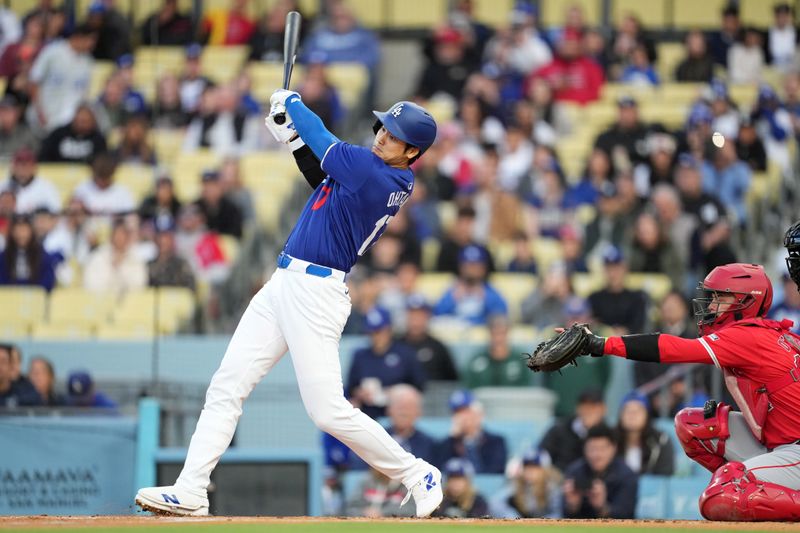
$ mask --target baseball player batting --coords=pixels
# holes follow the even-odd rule
[[[356,261],[377,240],[413,191],[414,177],[408,166],[431,146],[436,136],[436,123],[426,110],[411,102],[398,102],[386,112],[376,112],[375,137],[371,149],[342,142],[324,127],[322,121],[302,103],[299,93],[281,89],[271,95],[271,112],[264,122],[278,141],[289,145],[304,176],[314,190],[278,258],[278,269],[252,300],[244,313],[207,391],[206,401],[192,437],[183,469],[174,485],[140,489],[134,501],[145,510],[178,515],[208,515],[207,488],[212,470],[230,443],[245,400],[255,386],[289,349],[304,406],[317,427],[342,441],[370,465],[393,480],[399,480],[409,489],[405,502],[413,495],[417,517],[427,517],[442,503],[441,474],[435,467],[405,451],[380,425],[345,400],[338,350],[341,333],[352,308],[344,278]],[[274,117],[286,112],[286,120],[277,125]]]

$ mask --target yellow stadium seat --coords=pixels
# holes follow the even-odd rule
[[[554,262],[563,260],[563,253],[560,241],[556,239],[542,238],[532,240],[531,244],[533,255],[536,261],[540,273],[545,272]]]
[[[30,323],[25,322],[9,321],[2,320],[4,321],[0,321],[0,338],[7,340],[19,340],[27,338],[30,336]]]
[[[386,7],[386,3],[373,0],[344,0],[360,24],[366,27],[374,28],[378,28],[386,26],[387,18]]]
[[[175,185],[176,195],[183,201],[192,201],[197,199],[201,186],[201,181],[202,173],[206,170],[218,168],[221,162],[221,157],[210,150],[198,150],[191,152],[182,152],[178,154],[174,161],[172,169],[172,177]]]
[[[275,88],[281,87],[283,75],[283,67],[282,63],[275,62],[271,63],[251,61],[246,68],[252,80],[252,87],[251,91],[253,95],[258,101],[267,102]],[[304,76],[304,70],[302,65],[294,65],[290,88],[297,89]]]
[[[139,0],[114,0],[114,8],[127,18],[134,13],[134,6]],[[77,20],[82,21],[86,19],[90,6],[97,0],[77,0],[75,4],[76,6],[76,16]]]
[[[240,247],[239,242],[235,237],[228,235],[219,235],[219,243],[225,258],[231,264],[235,263],[238,256]]]
[[[601,130],[606,128],[617,119],[618,115],[617,106],[606,102],[598,101],[586,107],[582,119],[586,123],[593,127]]]
[[[513,345],[533,347],[542,336],[542,332],[533,326],[525,325],[513,325],[509,332],[509,342]]]
[[[152,325],[137,322],[135,323],[123,323],[105,324],[99,327],[96,332],[96,338],[99,340],[120,340],[149,339],[154,336],[154,331]]]
[[[674,80],[675,70],[680,62],[685,58],[686,54],[683,42],[671,42],[669,43],[662,43],[657,46],[657,52],[658,56],[656,68],[663,83],[670,80]]]
[[[91,329],[110,320],[111,311],[116,304],[114,300],[101,293],[92,292],[81,288],[59,288],[52,292],[49,303],[48,324],[53,326],[76,325],[81,325]]]
[[[582,9],[584,18],[584,23],[589,26],[597,26],[601,21],[601,13],[602,9],[600,0],[543,0],[540,2],[541,12],[541,18],[542,22],[545,27],[554,27],[563,26],[567,10],[573,6],[578,6]]]
[[[516,0],[475,0],[473,3],[473,15],[477,21],[493,27],[503,27],[509,24],[509,14],[512,10]]]
[[[295,179],[302,177],[293,158],[283,150],[252,153],[242,157],[240,161],[240,170],[244,184],[254,191],[268,189],[275,186],[289,188],[294,183]]]
[[[635,16],[642,24],[646,28],[662,28],[667,26],[667,0],[648,0],[644,2],[640,0],[613,0],[611,4],[611,16],[614,25],[617,25],[626,15],[631,14]]]
[[[645,99],[656,94],[656,90],[652,87],[648,85],[634,85],[622,83],[606,83],[602,88],[601,93],[601,97],[603,101],[614,103],[621,97],[632,97],[638,100]]]
[[[572,281],[574,293],[579,296],[584,298],[603,287],[604,281],[604,277],[602,273],[575,273],[572,277]]]
[[[708,85],[701,83],[685,83],[670,82],[662,84],[658,92],[658,100],[652,103],[656,104],[660,103],[679,104],[687,105],[692,103],[700,97],[703,90]]]
[[[474,326],[466,329],[462,334],[460,340],[476,344],[488,344],[490,336],[488,328],[483,326]]]
[[[455,117],[456,110],[456,106],[452,99],[448,98],[434,98],[425,103],[425,107],[433,117],[437,123],[447,123]]]
[[[505,299],[509,309],[509,315],[512,321],[518,321],[521,311],[520,306],[522,301],[534,291],[538,281],[536,277],[530,274],[510,273],[496,273],[491,276],[489,281],[491,285],[495,287]]]
[[[210,78],[219,83],[227,82],[235,78],[243,68],[246,61],[250,49],[246,46],[206,46],[203,50],[201,61],[202,71]]]
[[[754,104],[757,98],[758,90],[758,86],[754,84],[750,85],[730,85],[728,88],[731,99],[740,106],[748,107]]]
[[[134,84],[143,94],[148,101],[152,101],[155,95],[158,80],[167,73],[178,75],[182,72],[185,61],[185,48],[178,46],[154,46],[152,47],[139,47],[135,53],[135,61],[133,69],[133,76]]]
[[[282,207],[283,202],[283,198],[271,193],[264,193],[254,192],[253,197],[257,219],[262,225],[264,229],[268,234],[277,236],[279,226]]]
[[[151,140],[153,148],[155,149],[159,164],[168,167],[172,165],[181,151],[185,133],[181,130],[155,129],[151,131]]]
[[[31,338],[38,340],[86,340],[94,337],[94,328],[87,325],[73,324],[52,324],[41,323],[33,325],[31,332]]]
[[[0,94],[5,94],[6,87],[7,83],[7,78],[3,77],[4,78],[0,78]]]
[[[135,164],[122,164],[117,169],[114,176],[114,181],[128,188],[134,196],[137,201],[141,201],[144,197],[153,191],[155,180],[157,176],[157,171],[155,167],[146,166]]]
[[[665,274],[649,273],[639,273],[633,272],[628,274],[625,283],[626,287],[633,289],[639,289],[645,291],[650,297],[653,302],[660,302],[672,288],[672,284],[669,277]]]
[[[640,106],[641,112],[641,116],[646,122],[659,123],[671,128],[679,128],[685,124],[688,113],[688,106],[679,104],[669,105],[665,105],[654,102],[644,106]]]
[[[9,1],[3,4],[19,16],[24,16],[30,11],[39,6],[39,0],[7,0]],[[54,6],[59,6],[64,2],[58,1],[53,1]]]
[[[440,241],[435,238],[428,238],[423,241],[421,245],[422,251],[422,270],[426,271],[430,271],[435,269],[440,249]]]
[[[203,0],[203,15],[214,10],[228,10],[231,5],[231,0]],[[246,2],[246,12],[249,17],[254,19],[257,18],[262,11],[263,4],[263,0],[257,0],[253,1]]]
[[[329,65],[326,69],[326,76],[330,83],[335,87],[345,106],[351,109],[361,103],[364,92],[366,90],[369,80],[369,73],[364,65],[357,63],[338,63]]]
[[[695,28],[706,29],[714,29],[719,27],[721,23],[721,13],[728,0],[673,0],[672,5],[672,23],[675,28],[682,29],[691,29]]]
[[[438,214],[442,230],[446,233],[451,229],[456,220],[458,210],[453,202],[439,202],[436,206],[437,214]]]
[[[513,259],[514,253],[514,247],[512,242],[508,241],[490,241],[487,245],[494,261],[495,265],[497,265],[498,269],[503,270],[508,263]]]
[[[27,333],[30,325],[43,321],[45,316],[46,300],[46,291],[40,287],[14,286],[0,287],[0,322],[11,324],[21,333]]]
[[[447,289],[451,287],[455,281],[455,276],[450,273],[430,272],[421,274],[417,280],[416,291],[424,295],[432,303],[438,302]]]
[[[176,332],[181,323],[190,318],[194,308],[194,294],[189,289],[172,287],[163,287],[156,289],[147,289],[128,293],[123,298],[122,303],[113,310],[113,323],[118,326],[122,324],[137,324],[148,325],[152,328],[158,313],[158,325],[160,333],[172,333]],[[156,297],[158,293],[158,308],[156,311]]]
[[[740,5],[740,14],[743,24],[755,26],[761,28],[766,28],[774,24],[774,18],[773,9],[776,4],[787,3],[786,0],[741,0]],[[791,5],[793,2],[787,2]]]
[[[429,29],[440,25],[445,22],[447,15],[447,0],[404,0],[401,2],[388,2],[388,26],[392,28],[424,28]]]
[[[436,318],[430,322],[430,331],[433,336],[442,342],[448,344],[463,342],[466,334],[466,329],[463,324],[454,322],[447,319],[443,320]]]
[[[91,172],[88,165],[69,163],[42,163],[38,165],[38,174],[42,177],[52,182],[57,188],[64,202],[71,197],[77,185],[91,178]]]
[[[163,4],[163,0],[136,0],[132,2],[134,8],[133,10],[134,24],[137,28],[150,16],[160,9]],[[193,3],[193,0],[178,0],[179,10],[183,13],[188,15],[191,11]]]
[[[93,66],[88,97],[91,100],[95,100],[101,95],[105,87],[106,82],[115,69],[115,64],[111,61],[95,61]]]

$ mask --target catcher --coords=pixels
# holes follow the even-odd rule
[[[578,355],[613,355],[634,360],[661,363],[711,363],[723,371],[726,385],[741,411],[734,413],[729,405],[709,401],[704,408],[685,408],[675,416],[676,432],[687,455],[714,474],[699,501],[700,513],[709,520],[740,521],[779,521],[800,520],[800,363],[800,339],[788,331],[793,322],[764,319],[772,301],[772,285],[760,265],[734,263],[715,268],[699,286],[705,294],[693,301],[701,338],[687,339],[656,333],[604,338],[593,334],[582,324],[561,331],[556,338],[541,344],[527,362],[531,370],[555,370],[573,362]]]

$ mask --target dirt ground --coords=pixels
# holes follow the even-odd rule
[[[442,519],[423,520],[411,519],[382,519],[376,520],[356,518],[326,518],[304,517],[287,518],[267,517],[196,517],[116,516],[12,516],[0,518],[0,530],[7,528],[51,528],[55,527],[76,528],[135,526],[154,526],[192,523],[215,524],[257,524],[267,526],[271,524],[333,523],[371,522],[380,523],[450,522],[457,524],[527,526],[542,525],[572,527],[610,526],[622,528],[631,527],[651,527],[731,531],[757,528],[761,530],[780,531],[798,531],[798,523],[741,523],[694,521],[631,520],[542,520]]]

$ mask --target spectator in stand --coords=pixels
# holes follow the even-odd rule
[[[74,196],[82,201],[92,215],[111,215],[128,213],[135,210],[135,203],[132,193],[123,185],[113,181],[117,166],[116,158],[108,152],[104,152],[97,155],[91,163],[92,176],[90,180],[82,183],[75,189]]]
[[[42,405],[48,407],[61,406],[65,404],[65,398],[55,391],[55,373],[52,363],[47,359],[38,355],[30,360],[28,375],[31,383],[42,400]]]
[[[59,284],[65,286],[73,286],[76,274],[72,267],[71,262],[72,258],[80,265],[85,264],[92,246],[96,245],[97,241],[93,226],[90,220],[89,215],[83,202],[76,198],[72,198],[68,202],[65,210],[54,228],[49,232],[44,241],[45,250],[52,254],[61,256],[63,260],[57,267],[56,273]]]
[[[563,263],[555,262],[543,273],[541,281],[533,292],[524,299],[521,304],[521,319],[523,323],[532,325],[538,328],[543,329],[564,324],[562,318],[562,311],[565,304],[573,294],[572,288],[567,270]]]
[[[0,46],[0,76],[8,78],[7,87],[13,87],[15,77],[21,74],[25,76],[44,45],[44,35],[45,27],[41,17],[31,17],[26,21],[24,33],[20,37],[13,40],[5,47]],[[0,27],[0,41],[4,41],[4,28]],[[0,24],[2,24],[2,17],[0,13]],[[4,8],[0,8],[1,13]]]
[[[21,121],[22,115],[22,107],[16,97],[12,94],[6,94],[0,98],[0,162],[10,160],[17,151],[23,148],[37,151],[39,146],[39,141],[30,128],[25,122]]]
[[[434,35],[434,43],[433,57],[423,69],[415,94],[420,98],[427,100],[436,95],[446,95],[457,101],[461,98],[466,82],[468,74],[477,69],[467,52],[467,44],[459,31],[450,27],[437,29]]]
[[[785,318],[793,321],[792,331],[796,334],[800,334],[800,292],[791,280],[788,273],[784,273],[781,278],[783,285],[783,299],[779,304],[772,307],[769,313],[769,318],[776,320],[781,320]]]
[[[524,387],[530,383],[530,371],[526,372],[526,366],[524,360],[515,354],[509,340],[510,321],[504,316],[491,317],[488,324],[490,340],[486,351],[472,358],[467,367],[467,373],[464,380],[467,387],[473,389],[484,387]]]
[[[766,150],[763,143],[759,137],[751,120],[744,118],[741,123],[738,134],[735,141],[737,157],[742,161],[748,164],[753,172],[763,172],[767,170],[767,157]]]
[[[549,46],[539,32],[537,26],[537,10],[530,4],[518,2],[509,15],[509,26],[502,29],[488,42],[485,53],[485,59],[496,65],[503,71],[510,71],[514,77],[525,77],[530,73],[552,62],[552,53]]]
[[[456,518],[481,518],[487,516],[489,511],[488,504],[486,500],[472,483],[472,478],[474,474],[474,468],[468,460],[453,458],[446,462],[443,469],[444,479],[444,499],[440,506],[431,516],[437,517]]]
[[[625,396],[622,400],[618,419],[617,434],[618,447],[617,456],[624,461],[630,470],[639,475],[652,475],[671,476],[674,472],[674,448],[668,435],[656,429],[653,425],[650,415],[650,406],[647,397],[638,392],[634,391]]]
[[[526,198],[528,204],[525,210],[525,225],[527,233],[535,237],[556,238],[564,225],[570,223],[573,217],[573,206],[567,193],[567,186],[566,181],[555,162],[552,162],[548,168],[543,169],[539,176],[538,183],[534,184],[532,194]]]
[[[482,243],[507,241],[522,227],[522,209],[516,196],[501,186],[499,182],[501,178],[498,174],[500,162],[497,151],[487,148],[475,173],[475,183],[476,189],[471,201],[476,213],[473,235],[477,241]]]
[[[581,34],[573,30],[566,30],[559,41],[557,57],[549,64],[533,73],[528,80],[529,93],[531,80],[539,77],[548,82],[553,89],[555,101],[585,104],[598,100],[600,96],[600,91],[604,83],[604,75],[601,67],[585,55],[582,49]]]
[[[218,153],[227,156],[240,156],[254,151],[259,148],[261,120],[255,117],[250,116],[239,106],[240,96],[235,86],[231,83],[215,89],[210,94],[213,101],[211,109],[193,119],[188,128],[183,143],[183,152],[192,152],[202,148],[209,148]]]
[[[703,165],[703,188],[706,193],[713,195],[735,214],[738,224],[745,226],[748,220],[747,195],[752,179],[752,173],[748,165],[738,159],[734,143],[728,141],[716,151],[713,162],[705,161]]]
[[[783,78],[783,83],[784,107],[790,115],[792,123],[792,128],[796,143],[800,136],[800,73],[796,73],[792,72],[787,74]]]
[[[189,123],[190,117],[188,113],[182,108],[180,85],[178,78],[174,74],[166,73],[158,80],[156,92],[155,102],[153,106],[154,120],[154,127],[161,129],[176,129],[185,127]]]
[[[149,166],[153,166],[157,165],[157,157],[154,149],[148,140],[150,132],[149,119],[147,115],[141,113],[130,116],[125,122],[122,131],[122,137],[118,145],[111,153],[120,164],[135,164]]]
[[[123,219],[116,219],[112,225],[110,242],[95,249],[88,257],[83,273],[83,285],[87,290],[108,295],[113,299],[118,299],[127,292],[142,289],[147,286],[147,269],[146,265],[133,250],[132,232]]]
[[[207,11],[199,29],[200,41],[208,45],[246,45],[250,40],[256,29],[256,25],[249,15],[248,10],[250,0],[230,0],[230,9],[211,9]]]
[[[525,232],[520,230],[514,233],[513,237],[514,253],[513,257],[507,266],[506,271],[513,273],[522,273],[536,275],[538,272],[537,260],[534,256],[530,240]]]
[[[573,185],[567,193],[570,205],[580,206],[585,204],[594,206],[597,202],[601,191],[605,184],[613,181],[610,156],[603,149],[595,147],[588,157],[586,167],[582,179],[578,183]]]
[[[587,57],[592,60],[600,66],[606,78],[610,78],[609,74],[612,74],[612,60],[613,62],[612,51],[608,46],[605,33],[601,30],[597,28],[589,28],[583,33],[582,44]]]
[[[329,80],[326,71],[326,56],[310,56],[302,83],[297,89],[301,96],[304,104],[318,116],[329,130],[335,131],[341,126],[345,116],[345,109],[335,88]]]
[[[371,518],[394,517],[403,516],[412,517],[415,513],[415,505],[401,506],[402,501],[407,490],[401,482],[392,480],[377,470],[370,468],[369,474],[359,487],[358,492],[347,504],[347,516]]]
[[[799,35],[794,22],[794,12],[792,7],[787,3],[781,3],[775,5],[773,9],[774,15],[774,24],[768,29],[766,41],[770,64],[783,72],[790,70],[794,65],[796,54],[796,49],[800,35]]]
[[[16,199],[16,212],[22,214],[30,214],[40,208],[46,208],[51,212],[56,213],[61,210],[61,201],[59,193],[55,186],[49,181],[38,175],[36,157],[33,151],[27,148],[21,148],[14,153],[12,164],[8,178],[0,186],[0,190],[9,190],[14,192]]]
[[[589,429],[603,422],[606,415],[606,406],[601,392],[594,389],[586,389],[579,394],[573,415],[557,422],[546,432],[539,445],[539,449],[547,453],[553,466],[563,472],[571,464],[582,456],[584,443]]]
[[[131,27],[126,16],[119,12],[114,5],[113,0],[94,0],[88,9],[87,24],[97,33],[97,42],[93,52],[93,57],[98,60],[109,60],[114,61],[124,54],[130,54],[132,50],[131,45]]]
[[[686,36],[685,41],[687,56],[684,60],[680,62],[675,71],[675,79],[679,82],[702,82],[706,83],[710,82],[713,76],[714,61],[708,52],[705,37],[701,31],[697,30],[692,30]]]
[[[612,79],[624,79],[626,70],[632,66],[639,68],[645,64],[649,67],[656,59],[656,50],[654,42],[646,36],[640,20],[631,13],[622,18],[612,37],[610,45],[611,65],[609,74]],[[658,81],[652,82],[652,73],[648,72],[645,76],[647,80],[655,85]],[[643,52],[643,57],[635,57],[639,51]]]
[[[667,133],[656,132],[648,134],[646,138],[646,150],[649,159],[636,165],[633,171],[633,175],[636,191],[641,198],[648,198],[653,188],[662,183],[667,184],[674,184],[676,142],[673,136]]]
[[[94,408],[115,409],[118,407],[116,402],[102,392],[96,390],[95,384],[89,373],[85,371],[73,371],[69,376],[67,380],[67,405],[75,407],[88,408]]]
[[[610,244],[619,247],[624,247],[628,245],[635,216],[634,210],[628,211],[623,205],[622,199],[617,187],[614,183],[609,182],[602,186],[597,204],[597,210],[594,218],[586,227],[581,259],[585,262],[590,256],[602,255],[604,248]]]
[[[736,105],[730,97],[726,84],[720,80],[716,79],[711,82],[709,89],[705,91],[707,94],[706,100],[709,101],[710,107],[713,116],[712,127],[712,131],[719,132],[728,139],[733,139],[737,136],[741,119],[741,114]]]
[[[262,18],[257,24],[248,44],[250,48],[249,61],[278,62],[283,61],[283,37],[285,26],[286,13],[293,10],[300,12],[304,21],[310,20],[300,10],[298,4],[295,0],[281,0],[273,5],[270,9],[266,10]],[[301,43],[310,24],[301,24]]]
[[[16,202],[16,198],[14,193],[10,190],[0,191],[0,244],[4,247],[8,237],[8,232],[11,220],[15,216]]]
[[[446,345],[430,334],[429,323],[432,312],[432,308],[423,295],[419,294],[411,294],[406,301],[406,330],[400,340],[415,351],[417,361],[422,365],[429,380],[434,381],[458,381],[458,374],[450,352]]]
[[[193,43],[186,47],[184,69],[179,79],[179,88],[181,104],[183,111],[190,116],[196,116],[201,112],[200,107],[202,98],[207,89],[214,86],[214,82],[202,74],[201,56],[203,49],[201,44]]]
[[[737,262],[730,243],[731,229],[725,207],[714,197],[703,191],[701,169],[697,161],[690,156],[682,155],[679,159],[679,164],[676,183],[679,190],[684,211],[694,217],[697,226],[690,240],[690,251],[689,266],[697,272],[700,279],[717,266]]]
[[[589,300],[593,315],[598,323],[608,326],[618,335],[623,335],[636,331],[644,331],[647,317],[648,301],[647,294],[640,290],[632,290],[625,287],[628,270],[628,265],[621,250],[614,246],[608,246],[603,254],[604,270],[607,285],[602,289],[591,294]]]
[[[15,381],[13,378],[12,361],[12,354],[13,346],[6,344],[0,344],[0,408],[10,408],[42,405],[42,399],[34,387],[28,382]]]
[[[660,225],[657,217],[648,212],[642,212],[636,222],[633,241],[630,251],[629,267],[631,271],[658,274],[664,274],[668,276],[673,287],[684,287],[685,264],[681,261],[681,255],[673,248],[672,243],[664,228]]]
[[[514,464],[509,476],[510,486],[493,502],[491,515],[498,518],[514,519],[525,518],[560,518],[562,512],[560,483],[561,477],[559,473],[550,466],[548,457],[537,450],[527,450],[518,462],[510,461],[509,466]]]
[[[456,321],[465,325],[484,325],[488,323],[489,318],[495,315],[507,315],[508,311],[506,302],[497,290],[487,281],[488,271],[488,252],[480,246],[470,245],[462,249],[459,255],[459,275],[454,285],[446,291],[434,308],[434,315],[439,316],[450,316]]]
[[[450,434],[438,447],[440,454],[438,465],[443,469],[447,462],[453,458],[458,458],[471,462],[477,474],[500,474],[504,472],[507,456],[506,444],[504,438],[483,428],[483,408],[470,391],[460,390],[450,394],[449,405],[452,413],[452,422]]]
[[[587,27],[582,7],[579,3],[570,6],[565,10],[564,21],[564,26],[559,28],[553,28],[548,31],[548,42],[552,44],[560,42],[567,34],[574,34],[581,37],[586,33]]]
[[[687,119],[685,129],[677,134],[678,142],[678,148],[677,152],[680,154],[686,154],[700,161],[708,159],[712,156],[715,147],[711,141],[711,137],[713,133],[712,125],[714,121],[714,116],[710,108],[706,102],[698,101],[690,108],[689,115]]]
[[[154,193],[145,198],[139,208],[138,213],[143,224],[152,223],[157,226],[168,220],[177,222],[181,207],[181,202],[176,198],[174,187],[174,183],[171,177],[165,174],[158,177],[156,181]]]
[[[751,112],[750,117],[754,124],[758,135],[763,141],[769,161],[774,162],[787,176],[792,167],[788,144],[793,132],[793,123],[791,115],[783,106],[775,90],[769,84],[762,84],[759,89],[758,100]]]
[[[598,135],[595,141],[595,148],[603,149],[617,168],[621,166],[619,161],[620,157],[627,157],[628,161],[633,164],[645,163],[647,156],[646,138],[652,129],[641,121],[637,101],[631,96],[622,96],[617,101],[618,117],[615,123]],[[622,154],[618,153],[622,149]]]
[[[387,403],[386,388],[402,383],[411,385],[420,391],[424,390],[427,379],[422,365],[418,362],[413,351],[407,346],[393,340],[391,318],[389,312],[382,308],[375,307],[366,314],[366,328],[370,336],[371,346],[356,351],[353,356],[346,383],[345,392],[352,403],[373,419],[384,416]]]
[[[627,467],[622,459],[615,457],[617,452],[617,442],[613,431],[603,424],[591,428],[587,434],[583,457],[571,465],[564,473],[563,497],[564,517],[585,519],[604,518],[620,519],[625,518],[633,518],[637,500],[638,480],[636,474]]]
[[[209,170],[202,173],[202,186],[200,198],[195,203],[205,218],[207,228],[223,235],[230,235],[240,240],[242,233],[242,213],[235,203],[225,196],[219,170]]]
[[[652,207],[659,225],[666,234],[672,248],[678,255],[680,263],[685,270],[689,263],[689,244],[696,227],[696,222],[690,214],[683,212],[680,198],[677,191],[672,185],[660,184],[654,188],[651,197]],[[677,290],[683,286],[675,286]]]
[[[470,245],[478,245],[474,239],[474,233],[476,213],[472,206],[461,206],[458,210],[455,221],[449,235],[444,237],[441,241],[438,258],[436,264],[436,270],[440,272],[447,272],[458,273],[459,269],[459,257],[463,249]],[[490,253],[488,256],[489,271],[494,271],[494,263]]]
[[[765,60],[762,39],[762,35],[755,27],[749,27],[744,30],[744,38],[742,42],[738,42],[732,45],[728,52],[728,70],[729,82],[732,84],[749,84],[759,82],[762,78],[762,72],[765,65]]]
[[[190,17],[179,12],[178,0],[163,0],[163,4],[160,9],[147,18],[141,28],[141,44],[148,46],[186,46],[191,42],[193,35],[192,21]]]
[[[8,235],[5,248],[0,254],[0,285],[27,285],[40,286],[48,292],[54,288],[56,282],[55,275],[55,268],[59,258],[46,252],[40,242],[36,239],[31,219],[24,215],[19,215],[12,218],[8,231]]]
[[[436,444],[433,438],[417,428],[416,424],[422,413],[422,397],[419,390],[411,385],[402,383],[387,388],[387,406],[386,411],[390,423],[387,431],[405,450],[426,461],[435,461]]]
[[[89,92],[93,62],[91,54],[96,42],[96,34],[93,29],[86,25],[81,25],[75,28],[68,39],[53,42],[43,49],[34,62],[30,73],[32,105],[28,109],[28,123],[36,129],[49,132],[68,124],[78,112],[81,103]]]
[[[739,15],[739,8],[737,3],[733,2],[729,2],[723,9],[721,13],[721,20],[720,29],[710,32],[708,39],[708,45],[709,51],[715,63],[727,68],[729,63],[729,51],[732,46],[743,39],[743,32]]]
[[[622,72],[620,79],[622,83],[634,86],[657,87],[660,83],[660,78],[650,60],[647,49],[644,44],[638,44],[633,50],[630,63]]]
[[[19,41],[23,34],[20,22],[16,14],[11,10],[5,7],[0,7],[0,55],[2,55],[6,48]]]
[[[176,243],[179,255],[187,259],[191,265],[197,279],[214,285],[218,285],[228,278],[231,266],[223,251],[218,234],[210,231],[206,228],[204,215],[196,203],[185,205],[179,215],[179,227],[176,237]]]
[[[99,129],[94,113],[88,105],[82,103],[77,109],[73,118],[69,124],[54,129],[43,141],[39,155],[39,161],[46,162],[89,163],[98,155],[106,150],[106,141]]]
[[[562,260],[566,268],[566,271],[571,275],[577,272],[588,273],[588,267],[584,256],[583,255],[584,241],[580,232],[572,225],[566,225],[559,231],[559,239],[561,244],[562,254]]]
[[[191,290],[195,290],[195,281],[193,272],[187,260],[177,254],[175,239],[176,226],[174,219],[156,220],[156,232],[155,241],[158,251],[157,257],[148,263],[148,271],[149,285],[155,287],[184,287]]]
[[[256,215],[255,207],[252,193],[245,185],[243,181],[240,163],[239,159],[231,157],[223,160],[220,167],[220,178],[224,192],[224,196],[234,203],[242,214],[243,223],[247,224],[255,221]]]

